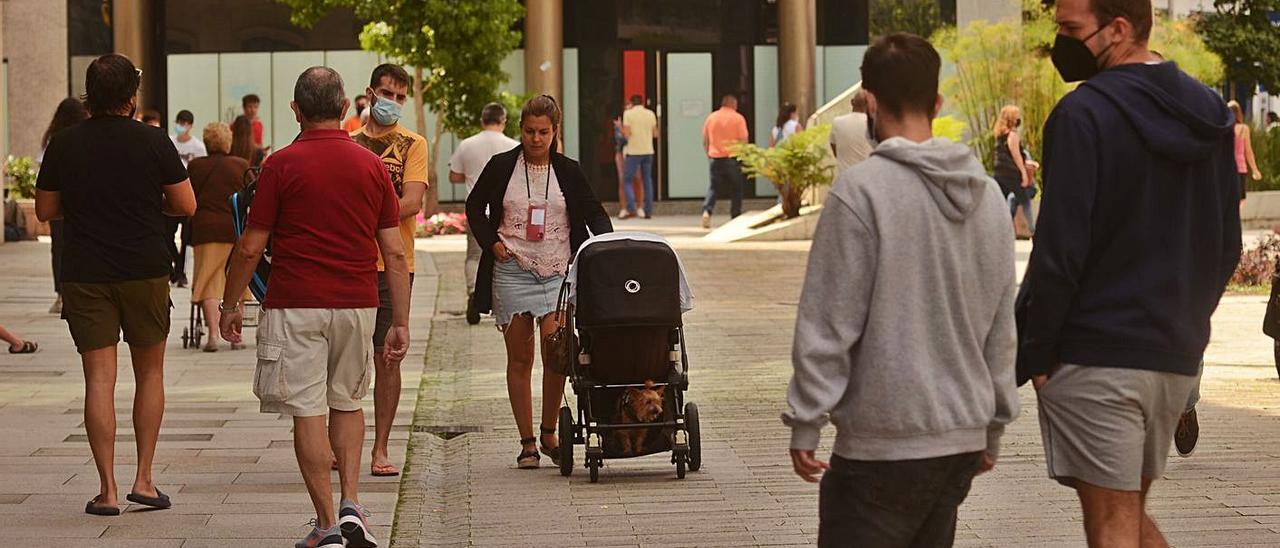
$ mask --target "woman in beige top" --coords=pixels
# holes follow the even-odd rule
[[[492,312],[506,342],[508,393],[521,438],[522,449],[516,460],[519,468],[539,467],[539,439],[533,436],[532,377],[535,323],[544,337],[559,326],[554,312],[558,294],[572,256],[589,235],[613,231],[609,217],[591,190],[578,163],[554,151],[562,114],[554,99],[545,95],[530,100],[521,113],[521,146],[491,158],[467,200],[467,215],[470,229],[484,250],[475,286],[474,305],[479,312]],[[544,369],[542,407],[541,452],[558,462],[558,449],[555,430],[566,377]]]

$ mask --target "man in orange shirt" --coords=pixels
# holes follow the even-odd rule
[[[711,215],[714,209],[717,189],[728,186],[731,191],[732,200],[730,213],[732,218],[741,215],[744,180],[741,168],[737,161],[730,157],[729,146],[735,143],[748,141],[749,135],[745,117],[737,112],[737,98],[731,94],[723,97],[720,110],[709,115],[704,124],[703,133],[703,146],[710,160],[710,184],[703,207],[702,228],[710,228]]]
[[[365,125],[365,118],[368,118],[364,111],[367,109],[369,101],[367,95],[361,95],[354,96],[353,101],[355,110],[355,114],[347,119],[343,124],[343,129],[349,133],[353,133]]]

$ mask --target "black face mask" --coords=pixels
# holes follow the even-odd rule
[[[1108,25],[1103,25],[1082,40],[1062,34],[1057,35],[1053,46],[1051,58],[1054,65],[1065,82],[1069,83],[1086,80],[1100,72],[1099,63],[1099,58],[1112,48],[1110,44],[1096,56],[1090,51],[1086,43],[1104,29]]]

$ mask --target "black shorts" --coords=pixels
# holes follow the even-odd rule
[[[379,271],[378,278],[379,305],[377,309],[373,339],[375,353],[380,353],[384,350],[386,336],[392,323],[392,306],[390,289],[386,279],[385,272]],[[410,290],[414,280],[414,273],[410,272],[409,277]]]

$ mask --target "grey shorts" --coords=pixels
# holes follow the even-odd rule
[[[1062,364],[1038,393],[1039,417],[1049,476],[1072,488],[1077,480],[1108,489],[1140,492],[1143,478],[1156,479],[1162,476],[1175,429],[1193,388],[1200,377],[1136,369],[1097,367]]]
[[[384,349],[386,336],[392,323],[392,308],[390,288],[386,280],[385,272],[379,271],[378,276],[378,285],[379,301],[372,340],[375,353],[381,354]],[[409,272],[409,285],[411,290],[414,280],[414,273]]]

